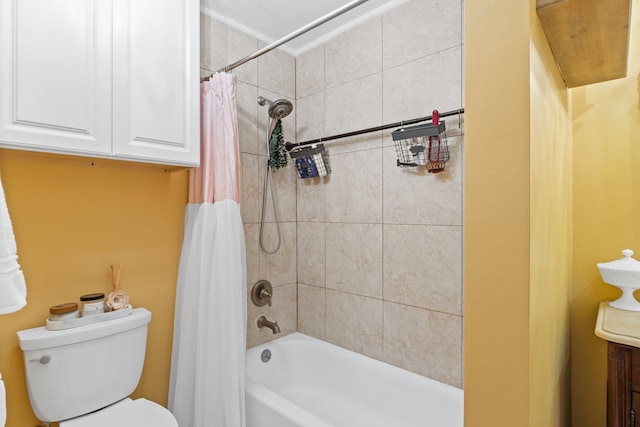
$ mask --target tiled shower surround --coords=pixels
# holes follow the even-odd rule
[[[283,120],[285,139],[296,142],[429,115],[433,109],[448,111],[462,108],[462,13],[460,1],[414,0],[364,22],[296,58],[277,49],[234,70],[238,80],[238,114],[242,159],[242,209],[247,247],[248,289],[259,279],[268,279],[274,287],[273,307],[255,307],[248,298],[248,347],[276,338],[270,331],[255,328],[255,318],[261,313],[280,324],[283,334],[298,331],[455,386],[462,387],[462,142],[462,125],[458,117],[445,118],[451,157],[444,174],[429,174],[422,170],[398,168],[390,130],[326,143],[331,172],[330,177],[298,180],[292,165],[273,174],[283,243],[281,249],[272,256],[260,251],[258,242],[266,150],[267,107],[257,105],[258,94],[273,99],[284,97],[294,101],[294,112]],[[265,43],[202,14],[201,66],[206,74],[253,52]],[[274,217],[268,204],[264,240],[268,250],[276,245]]]

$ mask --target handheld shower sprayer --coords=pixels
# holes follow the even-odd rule
[[[272,101],[259,95],[258,100],[259,105],[263,106],[269,103],[269,108],[268,112],[270,117],[273,119],[281,119],[289,115],[293,111],[293,106],[291,102],[285,99],[279,99]]]
[[[279,250],[282,240],[276,205],[276,197],[273,186],[272,169],[268,161],[265,164],[265,173],[262,202],[261,220],[260,224],[259,239],[260,247],[266,254],[274,254]],[[259,105],[264,106],[268,104],[268,114],[271,120],[267,132],[267,158],[269,158],[271,133],[274,129],[274,125],[282,119],[288,116],[293,111],[293,105],[289,100],[283,99],[278,99],[273,101],[260,95],[257,100]],[[264,237],[264,227],[266,211],[266,205],[270,186],[271,200],[275,221],[277,236],[277,244],[274,250],[269,250],[265,247],[263,239]]]

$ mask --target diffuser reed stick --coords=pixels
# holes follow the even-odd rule
[[[119,263],[116,265],[111,265],[112,291],[109,295],[107,301],[107,305],[113,310],[118,310],[127,306],[129,302],[129,295],[124,291],[119,290],[120,272],[121,267]]]

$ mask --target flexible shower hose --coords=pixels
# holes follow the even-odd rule
[[[274,124],[274,119],[271,118],[267,134],[267,158],[265,162],[265,171],[263,191],[262,206],[261,219],[259,233],[259,243],[262,250],[269,255],[274,254],[281,248],[281,234],[275,198],[275,193],[273,187],[273,180],[271,167],[269,165],[269,145],[270,137]],[[266,211],[266,203],[267,195],[269,188],[271,191],[271,198],[277,233],[277,244],[274,250],[270,251],[265,248],[263,237],[263,233]]]

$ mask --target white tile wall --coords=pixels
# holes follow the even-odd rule
[[[383,338],[382,323],[382,300],[336,291],[326,290],[326,302],[325,339],[329,342],[377,359],[382,359],[382,342]]]
[[[411,1],[383,15],[383,61],[386,69],[409,62],[451,47],[458,46],[462,43],[462,12],[461,3],[448,0]]]
[[[346,32],[339,35],[326,43],[325,48],[325,85],[327,89],[362,78],[372,74],[379,73],[382,69],[382,17],[379,16],[371,19]]]
[[[296,59],[296,97],[300,99],[312,94],[323,91],[325,87],[325,60],[324,62],[325,49],[324,44],[300,55]]]
[[[382,359],[387,362],[420,374],[457,387],[462,387],[462,337],[460,331],[462,327],[462,317],[390,302],[384,302],[384,353]]]
[[[283,247],[276,255],[266,255],[257,247],[268,122],[267,107],[257,106],[256,96],[295,99],[294,113],[283,121],[285,138],[294,142],[430,115],[433,109],[444,111],[462,108],[462,4],[443,0],[413,0],[374,18],[295,58],[280,51],[272,52],[233,71],[238,77],[238,110],[242,157],[242,209],[247,247],[247,277],[249,289],[257,279],[269,279],[274,286],[274,307],[258,308],[248,302],[248,347],[273,339],[271,332],[255,328],[255,318],[261,313],[278,322],[284,333],[296,330],[456,386],[462,386],[462,244],[463,136],[449,137],[451,159],[444,173],[433,175],[419,170],[397,169],[389,130],[326,143],[332,174],[325,179],[296,180],[293,169],[278,171],[274,182],[278,199],[278,211],[282,219]],[[201,68],[212,71],[252,52],[264,43],[203,15]],[[268,213],[265,240],[270,248],[275,244],[273,214]],[[462,134],[455,119],[446,119],[451,134]]]
[[[333,222],[380,223],[382,219],[382,148],[331,156],[331,180],[325,185],[325,203],[326,221]]]
[[[393,68],[386,69],[383,74],[384,120],[386,124],[418,117],[430,116],[433,110],[448,111],[460,108],[461,98],[461,60],[462,50],[461,46],[456,46]]]
[[[246,56],[252,53],[258,49],[258,41],[257,39],[205,15],[201,14],[201,67],[213,72]],[[257,61],[250,61],[235,69],[234,73],[240,81],[256,86],[257,84]]]
[[[326,234],[326,286],[331,289],[381,299],[383,287],[382,282],[382,224],[328,223]]]
[[[325,312],[326,306],[325,302],[326,294],[326,290],[324,287],[310,286],[299,282],[298,287],[298,331],[311,336],[321,339],[325,339]]]
[[[258,87],[274,92],[280,93],[284,96],[290,99],[295,99],[295,81],[296,76],[295,67],[295,58],[281,50],[275,49],[262,56],[257,59],[258,71]],[[259,48],[263,48],[266,44],[263,42],[259,42]]]
[[[341,85],[330,88],[325,91],[325,131],[331,135],[379,125],[382,120],[382,73],[377,73]]]
[[[384,225],[384,295],[386,300],[447,313],[461,315],[462,299],[462,280],[461,265],[462,231],[460,226],[388,225]]]
[[[398,169],[390,130],[326,143],[332,174],[325,181],[298,180],[298,231],[314,229],[319,237],[324,223],[325,253],[316,260],[325,269],[324,283],[306,283],[320,280],[318,273],[323,269],[299,258],[311,249],[303,238],[298,239],[299,329],[339,345],[456,386],[462,387],[462,168],[463,136],[448,137],[451,159],[444,173],[430,175],[424,169]],[[298,58],[296,65],[298,96],[298,135],[301,141],[430,115],[433,110],[447,111],[462,108],[462,83],[461,4],[442,0],[414,0],[362,24]],[[457,118],[447,118],[447,127],[451,135],[462,135]]]

